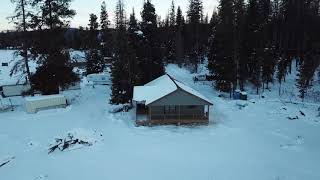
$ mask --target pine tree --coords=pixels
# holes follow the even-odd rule
[[[109,27],[110,23],[108,13],[106,9],[106,4],[104,0],[101,5],[100,20],[101,31],[102,30],[107,30]]]
[[[86,73],[87,75],[92,74],[99,73],[103,72],[105,65],[103,59],[103,58],[100,53],[98,49],[94,48],[92,48],[87,51],[85,55],[86,57],[87,62],[86,65]]]
[[[208,13],[207,13],[204,19],[204,24],[209,24],[209,17]]]
[[[218,25],[219,19],[218,15],[216,11],[213,11],[209,24],[210,24],[210,29],[212,30],[215,26],[216,28],[217,23]]]
[[[183,17],[182,12],[180,6],[178,6],[177,10],[176,21],[176,25],[179,27],[183,25],[184,24],[183,21]]]
[[[218,14],[214,11],[210,20],[210,24],[211,34],[209,41],[209,45],[208,62],[208,67],[207,67],[210,73],[211,74],[216,77],[213,79],[216,79],[217,75],[215,73],[219,71],[215,71],[216,68],[217,56],[218,53],[217,48],[218,43],[217,38],[217,29],[219,22],[219,18]]]
[[[176,62],[177,62],[179,66],[181,66],[184,60],[184,38],[183,36],[185,23],[184,20],[180,6],[179,5],[177,9],[176,22],[177,28],[175,40],[175,56]]]
[[[19,31],[20,29],[23,33],[23,39],[21,47],[19,50],[17,50],[15,54],[19,55],[23,58],[21,60],[17,61],[18,62],[14,65],[10,75],[12,75],[21,69],[18,67],[24,67],[27,75],[27,82],[25,83],[30,83],[31,75],[29,65],[29,57],[28,52],[29,46],[26,33],[29,28],[30,23],[31,13],[27,11],[27,7],[30,2],[29,0],[11,0],[12,3],[16,5],[15,11],[15,15],[8,18],[16,25],[16,29]],[[31,87],[31,95],[33,95],[33,87]]]
[[[168,13],[165,18],[164,27],[166,27],[166,29],[169,29],[170,25],[170,18]]]
[[[134,9],[132,9],[132,14],[130,14],[129,22],[129,26],[128,29],[129,33],[135,33],[139,30],[138,27],[138,22],[136,18]]]
[[[100,32],[101,37],[100,40],[101,38],[100,50],[103,57],[111,57],[112,55],[113,48],[112,39],[112,33],[111,33],[109,28],[110,24],[110,22],[107,10],[105,1],[103,1],[101,5],[100,19],[101,33]],[[110,63],[109,61],[108,63]]]
[[[97,21],[98,19],[98,17],[94,14],[90,14],[89,17],[88,30],[89,28],[88,42],[87,46],[91,49],[97,49],[98,45],[99,47],[98,38],[98,29],[99,25]]]
[[[70,4],[71,0],[33,0],[32,4],[34,9],[40,10],[32,18],[32,27],[37,29],[48,28],[48,30],[43,30],[39,32],[39,39],[36,45],[32,50],[32,54],[39,57],[38,63],[39,65],[36,72],[31,79],[34,88],[40,91],[44,94],[54,94],[59,93],[59,87],[64,88],[68,86],[79,79],[77,75],[73,71],[70,59],[69,51],[63,47],[64,41],[63,37],[64,31],[60,28],[67,27],[69,23],[68,19],[72,18],[75,14],[74,10],[70,9]]]
[[[200,24],[201,20],[202,15],[203,17],[203,5],[201,0],[189,0],[189,8],[187,13],[188,21],[189,24]]]
[[[234,26],[233,33],[234,31],[234,52],[233,57],[235,64],[236,72],[236,79],[237,81],[235,85],[234,83],[234,89],[238,89],[239,88],[244,91],[244,83],[247,79],[247,68],[246,70],[247,64],[247,54],[243,52],[247,51],[246,50],[246,44],[245,37],[246,39],[245,24],[245,5],[244,0],[235,0],[234,3],[234,18],[233,22]]]
[[[320,63],[318,59],[319,58],[319,54],[318,56],[314,56],[314,54],[310,53],[305,56],[305,59],[303,59],[302,63],[299,68],[298,75],[297,84],[296,84],[299,90],[300,94],[299,96],[303,101],[304,99],[308,89],[313,86],[312,85],[313,80],[316,70]]]
[[[282,82],[286,80],[285,79],[287,72],[287,60],[285,59],[288,59],[282,56],[284,55],[280,56],[278,61],[277,64],[277,72],[276,77],[279,84],[279,97],[281,94],[281,90]]]
[[[142,53],[141,52],[145,50],[140,47],[143,47],[142,44],[143,35],[139,29],[138,25],[138,21],[136,18],[134,9],[133,8],[131,15],[130,13],[128,32],[128,48],[129,66],[128,64],[129,69],[129,73],[130,97],[134,96],[133,95],[133,87],[136,85],[141,85],[141,81],[142,77],[141,72],[142,71],[139,67],[142,61],[143,57]]]
[[[41,91],[44,95],[56,94],[59,93],[59,87],[63,88],[67,87],[74,82],[78,80],[79,80],[79,78],[76,74],[72,72],[73,68],[70,64],[70,56],[68,51],[54,51],[56,52],[51,52],[49,55],[41,65],[37,69],[36,73],[31,77],[31,81],[36,89]]]
[[[157,17],[154,6],[151,2],[152,1],[148,0],[143,4],[143,9],[141,13],[142,18],[141,27],[141,31],[143,32],[144,36],[144,61],[141,65],[141,68],[144,69],[142,83],[146,83],[164,74],[163,57],[162,51],[160,45],[156,39],[157,27],[157,20],[156,22]]]
[[[41,11],[38,15],[33,16],[34,27],[38,27],[40,29],[46,28],[53,29],[59,28],[66,27],[70,24],[69,23],[68,19],[72,18],[75,16],[76,12],[73,10],[69,8],[72,0],[33,0],[32,3],[33,6]]]
[[[246,30],[248,34],[247,35],[248,38],[246,39],[248,44],[247,52],[248,58],[248,69],[249,79],[251,82],[256,88],[256,93],[258,94],[261,86],[262,72],[262,52],[263,52],[260,45],[261,41],[257,41],[261,38],[261,26],[258,0],[249,0],[247,18],[247,25]]]
[[[97,30],[99,26],[98,21],[97,23],[98,17],[94,14],[90,14],[89,24],[88,24],[90,32],[91,31],[96,31]]]
[[[90,14],[89,25],[88,23],[89,29],[89,49],[86,53],[86,61],[87,59],[86,68],[86,75],[91,74],[103,72],[103,71],[105,67],[104,59],[103,59],[102,55],[99,50],[99,46],[98,33],[97,35],[99,25],[97,21],[98,17],[94,14]]]
[[[176,24],[176,20],[175,7],[174,0],[172,0],[171,6],[169,14],[169,17],[170,21],[169,22],[170,26],[175,26]]]
[[[126,29],[126,19],[123,0],[118,0],[116,7],[115,15],[116,29],[116,34],[115,51],[114,60],[112,64],[112,70],[111,74],[112,82],[112,93],[110,102],[113,104],[121,104],[128,103],[132,97],[130,95],[130,86],[131,88],[129,77],[129,70],[128,65],[129,67],[128,45],[128,41]]]
[[[233,30],[234,26],[233,21],[234,17],[233,4],[231,1],[225,0],[221,0],[219,7],[219,24],[214,28],[213,43],[211,43],[211,48],[209,56],[209,68],[215,79],[216,88],[221,91],[230,92],[231,97],[232,88],[236,81],[235,64],[233,57],[234,51],[234,34]]]
[[[259,52],[262,54],[258,55],[262,60],[262,77],[263,89],[264,87],[265,83],[268,89],[268,87],[269,83],[273,81],[274,71],[275,73],[276,60],[278,59],[276,49],[276,45],[274,41],[273,40],[272,28],[272,24],[271,22],[273,17],[272,10],[272,5],[270,0],[260,0],[258,3],[258,7],[260,27],[260,37]]]
[[[188,9],[187,14],[187,19],[189,26],[188,34],[190,41],[186,44],[188,44],[189,58],[190,63],[194,66],[196,72],[198,68],[198,64],[204,59],[202,59],[204,52],[201,45],[200,38],[200,25],[203,19],[203,5],[201,0],[190,0]]]

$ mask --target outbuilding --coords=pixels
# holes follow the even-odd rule
[[[67,101],[64,95],[47,95],[45,96],[39,96],[29,97],[25,97],[25,104],[26,112],[29,113],[35,113],[41,110],[44,110],[58,108],[65,108],[67,105]]]
[[[10,85],[4,85],[0,87],[0,92],[3,97],[22,96],[21,95],[25,92],[30,91],[31,87],[30,84],[14,84]]]
[[[174,124],[180,125],[181,124],[209,124],[209,114],[210,108],[213,104],[210,100],[197,91],[189,87],[183,83],[166,74],[148,83],[143,86],[134,86],[133,101],[136,107],[136,121],[137,125],[151,125]]]
[[[89,74],[87,77],[87,81],[92,83],[94,85],[110,85],[111,83],[110,78],[107,74],[101,73],[99,74]]]

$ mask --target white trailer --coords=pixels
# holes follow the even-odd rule
[[[104,74],[91,74],[87,76],[87,80],[88,82],[92,82],[93,85],[110,85],[111,83],[109,76],[110,75]]]
[[[32,87],[28,84],[18,84],[14,85],[5,85],[1,87],[3,88],[0,88],[2,91],[2,95],[5,97],[20,96],[25,92],[30,90],[31,88]]]
[[[25,97],[25,104],[26,112],[29,113],[35,113],[41,110],[44,110],[58,108],[65,108],[67,105],[67,101],[64,95],[48,95],[46,96],[39,96],[29,97]]]

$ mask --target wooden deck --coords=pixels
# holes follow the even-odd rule
[[[151,120],[147,115],[147,118],[144,117],[143,119],[138,117],[136,121],[136,125],[139,126],[145,126],[164,125],[188,125],[199,124],[208,125],[209,121],[208,117],[201,115],[203,116],[198,116],[195,115],[191,116],[152,116]]]
[[[207,125],[209,122],[209,113],[207,112],[190,112],[190,111],[182,113],[180,110],[180,105],[179,107],[179,111],[177,112],[169,112],[164,109],[163,108],[163,113],[158,111],[155,115],[155,113],[151,113],[151,110],[147,107],[142,105],[138,105],[136,109],[136,125],[139,126],[143,126],[164,125],[184,125],[203,124]]]

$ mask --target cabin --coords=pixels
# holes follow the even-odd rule
[[[145,126],[173,124],[179,125],[188,124],[209,124],[209,115],[210,107],[214,105],[211,101],[197,91],[189,87],[183,83],[166,74],[148,83],[143,86],[135,86],[133,93],[133,102],[135,106],[136,110],[136,123],[138,126],[143,125]]]
[[[25,103],[25,108],[27,113],[37,113],[38,111],[51,109],[60,108],[65,108],[67,105],[67,101],[64,95],[47,95],[45,96],[44,96],[24,97]]]

